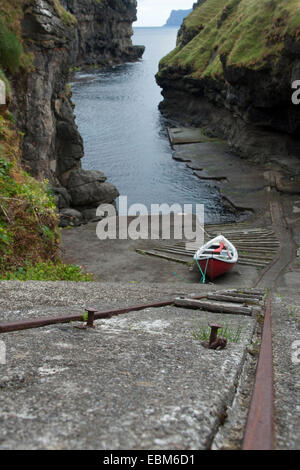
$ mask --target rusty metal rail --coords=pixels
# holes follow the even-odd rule
[[[56,317],[45,317],[9,322],[0,323],[0,334],[4,333],[36,328],[43,327],[55,324],[60,324],[78,321],[84,322],[87,321],[86,326],[89,327],[94,327],[94,321],[97,320],[128,313],[134,311],[139,311],[148,308],[158,308],[174,304],[175,305],[180,305],[180,297],[171,299],[132,306],[109,310],[99,311],[92,308],[86,308],[88,315],[82,314],[65,315]],[[219,307],[214,304],[214,307],[209,308],[206,304],[206,309],[214,312],[241,313],[239,314],[246,313],[251,315],[252,312],[250,308],[246,307],[239,307],[231,303],[229,307],[224,304]],[[209,293],[198,296],[193,296],[189,301],[183,300],[182,306],[185,306],[185,301],[188,304],[200,300],[207,299],[212,296]],[[237,298],[233,297],[233,302],[237,302]],[[244,297],[238,301],[244,302]],[[261,296],[261,293],[255,295]],[[228,297],[224,300],[228,301]],[[205,305],[201,306],[205,309]]]
[[[85,321],[83,314],[76,314],[72,315],[67,315],[55,317],[47,317],[31,319],[27,320],[23,320],[12,322],[0,323],[0,333],[3,333],[42,327],[55,324],[63,323],[67,323],[75,321]],[[137,311],[142,310],[148,308],[156,308],[165,306],[173,304],[173,299],[171,300],[162,301],[146,304],[144,304],[116,309],[101,311],[93,310],[94,316],[93,320],[108,318],[118,315],[128,313],[132,311]],[[87,311],[90,309],[86,309]]]
[[[274,387],[273,364],[272,329],[271,292],[270,292],[266,309],[260,351],[252,396],[245,429],[242,450],[272,450],[275,445],[275,440],[274,421],[275,417],[274,410]],[[264,270],[254,286],[267,287],[272,291],[276,286],[281,276],[294,259],[296,249],[295,244],[283,212],[282,207],[277,194],[274,189],[270,188],[269,197],[270,212],[273,224],[276,230],[280,244],[280,249],[277,257]]]
[[[75,314],[73,315],[67,315],[55,317],[46,317],[10,322],[0,323],[0,334],[4,333],[36,328],[56,324],[61,324],[76,321],[85,321],[84,314]],[[94,320],[97,320],[128,313],[134,311],[138,311],[150,308],[158,308],[174,304],[174,299],[169,299],[167,300],[154,302],[132,306],[109,310],[99,311],[87,308],[86,311],[94,313],[93,314],[92,318],[88,319],[88,327],[90,322],[93,323]],[[207,297],[204,295],[200,296],[194,296],[193,298],[198,300]]]
[[[262,339],[259,358],[256,373],[253,392],[245,430],[243,445],[243,450],[272,450],[274,443],[274,400],[273,377],[272,337],[271,312],[271,298],[269,297],[265,315]]]

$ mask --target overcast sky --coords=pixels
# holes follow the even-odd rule
[[[138,21],[134,23],[134,26],[161,26],[165,24],[170,14],[171,10],[186,9],[190,9],[193,5],[196,0],[138,0]]]

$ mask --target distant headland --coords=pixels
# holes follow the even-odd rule
[[[187,9],[189,10],[172,10],[170,16],[167,21],[164,27],[181,26],[182,23],[185,17],[192,12],[192,9]]]

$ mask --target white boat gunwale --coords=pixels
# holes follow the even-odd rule
[[[233,244],[222,235],[220,235],[210,240],[196,251],[194,255],[194,260],[201,261],[199,260],[215,259],[225,263],[235,264],[238,260],[238,254],[237,250]],[[227,249],[223,250],[219,253],[215,253],[211,245],[216,245],[216,248],[218,248],[222,242]],[[231,259],[228,255],[227,248],[231,255]],[[226,254],[228,258],[224,258],[224,254]]]

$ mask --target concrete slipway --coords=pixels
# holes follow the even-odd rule
[[[167,306],[163,308],[145,310],[98,321],[95,329],[83,330],[75,328],[75,324],[58,325],[0,335],[7,347],[7,364],[1,366],[0,391],[1,408],[0,448],[5,449],[201,449],[210,448],[234,399],[243,368],[249,366],[252,357],[246,350],[251,345],[256,325],[256,318],[236,315],[226,315],[226,321],[234,331],[242,329],[240,342],[229,343],[226,349],[217,351],[205,349],[193,336],[200,324],[206,326],[208,321],[224,322],[224,315]],[[129,305],[142,301],[138,292],[143,292],[143,301],[154,300],[162,286],[123,286],[119,284],[101,283],[76,284],[31,282],[27,283],[1,282],[1,321],[83,311],[86,304],[103,307],[108,304]],[[168,298],[180,291],[173,285],[163,287],[164,298]],[[231,443],[235,445],[240,437],[241,423],[233,424],[231,431],[237,440]]]

